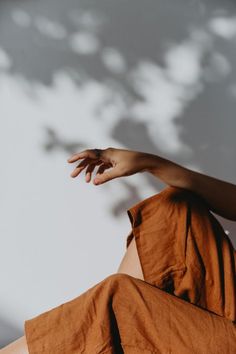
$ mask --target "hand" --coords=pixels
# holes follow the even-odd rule
[[[104,183],[115,178],[125,176],[129,176],[138,172],[142,172],[146,171],[147,162],[148,154],[143,152],[133,151],[122,149],[118,149],[110,147],[102,150],[99,157],[96,156],[94,149],[88,149],[74,155],[67,160],[70,163],[83,159],[76,167],[72,173],[71,172],[71,177],[77,177],[86,167],[85,175],[85,179],[87,183],[91,181],[92,174],[96,166],[99,166],[97,170],[95,178],[92,182],[96,185]]]

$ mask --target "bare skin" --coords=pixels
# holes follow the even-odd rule
[[[121,262],[117,271],[117,273],[125,273],[137,278],[144,280],[144,276],[142,270],[138,254],[136,244],[134,236],[133,238],[129,245]]]
[[[107,182],[115,178],[129,176],[137,173],[148,172],[170,186],[182,188],[190,190],[200,195],[206,202],[211,210],[217,214],[230,220],[236,221],[236,185],[190,170],[173,162],[156,155],[143,152],[120,149],[110,147],[100,151],[100,157],[96,155],[93,149],[88,149],[74,155],[68,159],[68,163],[72,163],[80,161],[71,174],[73,178],[77,177],[81,172],[85,170],[85,180],[88,184],[92,179],[92,175],[96,167],[98,167],[93,182],[94,185],[99,185]],[[133,238],[126,251],[117,271],[119,273],[125,273],[140,279],[144,279],[136,245],[135,238]],[[7,346],[0,351],[1,354],[29,354],[25,335]]]
[[[21,337],[15,341],[8,345],[4,348],[0,350],[0,353],[3,354],[29,354],[26,340],[25,336],[23,336]]]
[[[85,174],[86,182],[90,182],[92,174],[96,166],[99,166],[93,181],[95,185],[104,183],[118,177],[129,176],[138,172],[148,172],[168,185],[182,188],[190,190],[200,195],[206,202],[211,210],[217,214],[227,219],[236,221],[236,185],[225,181],[220,180],[198,172],[190,170],[171,161],[156,155],[143,152],[120,149],[110,147],[102,150],[100,158],[97,158],[92,148],[85,150],[72,156],[67,162],[72,163],[82,160],[75,168],[71,175],[73,178],[76,177],[86,168]]]

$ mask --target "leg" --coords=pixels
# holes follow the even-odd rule
[[[128,354],[171,353],[179,354],[200,353],[214,354],[219,353],[235,353],[236,348],[235,337],[235,328],[231,322],[224,318],[207,312],[202,309],[151,285],[146,282],[126,274],[115,274],[109,276],[76,298],[25,322],[25,327],[29,350],[30,354],[92,354],[96,353],[105,354],[123,353]]]
[[[135,239],[134,236],[128,247],[119,267],[117,273],[124,273],[140,279],[143,280],[143,275],[139,258],[136,245]],[[29,354],[25,336],[23,336],[6,347],[0,351],[0,354]]]
[[[134,277],[144,280],[143,274],[138,254],[136,245],[135,238],[133,237],[119,266],[117,273],[125,273]]]
[[[3,354],[29,354],[28,349],[28,348],[25,336],[23,336],[21,337],[15,341],[8,345],[4,348],[0,350],[0,353]]]
[[[146,199],[131,207],[128,212],[133,229],[131,235],[134,234],[144,279],[148,283],[216,314],[235,322],[236,310],[236,286],[235,275],[236,253],[230,240],[217,220],[209,210],[207,205],[203,199],[194,193],[180,188],[168,187],[161,192]]]

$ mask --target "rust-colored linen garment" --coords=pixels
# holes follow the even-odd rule
[[[145,280],[121,273],[112,274],[101,281],[76,298],[31,319],[25,321],[25,334],[30,354],[123,354],[148,354],[153,353],[170,354],[236,354],[236,253],[230,240],[220,224],[209,210],[205,202],[197,195],[181,188],[167,187],[161,192],[143,200],[127,210],[132,228],[126,239],[126,248],[134,236]]]

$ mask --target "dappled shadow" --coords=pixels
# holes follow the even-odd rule
[[[234,114],[235,109],[236,75],[233,61],[235,49],[236,21],[232,15],[236,10],[233,1],[220,2],[216,1],[188,1],[164,2],[148,1],[144,4],[141,0],[130,2],[85,1],[76,2],[72,0],[66,2],[53,0],[36,2],[28,0],[17,2],[1,1],[0,64],[2,75],[24,79],[25,94],[29,94],[32,99],[46,101],[54,90],[56,98],[63,101],[63,91],[69,87],[74,94],[74,99],[81,97],[78,108],[78,119],[84,127],[82,137],[78,131],[78,138],[65,137],[60,123],[46,124],[46,130],[43,146],[45,151],[52,153],[63,149],[68,154],[89,147],[91,130],[86,128],[87,121],[97,134],[97,146],[100,140],[108,145],[121,146],[163,155],[180,163],[232,181],[236,173],[234,163],[236,146],[234,136],[235,125]],[[147,176],[148,182],[155,188],[160,188],[161,183],[157,182]],[[120,204],[114,207],[117,213],[123,213],[124,205]],[[90,108],[80,117],[86,103]],[[75,126],[68,114],[68,125]],[[134,193],[129,188],[129,201]],[[66,101],[64,106],[69,107]]]
[[[161,155],[186,166],[235,183],[236,169],[235,113],[236,101],[236,69],[235,65],[236,43],[236,6],[234,1],[208,1],[168,0],[164,1],[148,0],[117,1],[73,0],[26,0],[18,1],[0,0],[0,91],[2,115],[13,122],[26,116],[37,123],[40,147],[49,157],[63,153],[67,155],[88,148],[111,146],[144,151]],[[109,210],[114,217],[118,217],[133,204],[141,199],[143,183],[133,184],[127,178],[119,180],[125,192],[123,199],[115,202]],[[0,344],[4,345],[22,335],[19,330],[0,320]],[[163,187],[162,183],[147,174],[141,175],[154,194]],[[231,239],[236,233],[234,224],[219,218],[229,231]]]
[[[47,135],[46,140],[43,146],[46,152],[52,152],[56,150],[61,150],[65,151],[69,154],[67,155],[74,153],[75,151],[79,151],[85,148],[86,144],[87,143],[81,143],[77,141],[66,141],[59,136],[57,134],[52,128],[47,127],[45,128]]]
[[[95,129],[100,126],[97,142],[99,147],[99,140],[107,143],[163,155],[180,163],[232,181],[236,171],[232,162],[235,158],[234,121],[236,76],[233,60],[235,51],[236,23],[234,16],[236,10],[233,2],[208,1],[168,1],[164,2],[148,1],[144,4],[141,0],[128,2],[86,1],[76,2],[72,0],[66,2],[53,0],[36,2],[28,0],[16,2],[1,1],[0,68],[2,75],[24,79],[25,93],[44,102],[54,89],[56,95],[69,85],[74,94],[82,97],[78,111],[86,102],[93,108],[78,119],[83,126],[89,123]],[[83,129],[83,137],[78,133],[78,139],[65,137],[59,123],[55,122],[50,126],[48,121],[43,146],[45,151],[52,153],[62,150],[70,154],[89,146],[91,130]],[[148,181],[155,189],[162,185],[147,177]],[[115,213],[123,212],[124,205],[120,204],[114,207]],[[74,125],[68,115],[68,125]],[[130,188],[129,200],[134,194]],[[62,72],[66,80],[60,80]],[[100,87],[94,89],[99,82]]]

